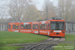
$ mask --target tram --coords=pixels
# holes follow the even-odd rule
[[[65,37],[65,20],[61,20],[63,19],[56,17],[52,17],[54,18],[49,18],[51,19],[46,21],[32,22],[14,22],[8,23],[8,31],[17,32],[28,33],[32,34],[36,34],[47,35],[53,37]]]

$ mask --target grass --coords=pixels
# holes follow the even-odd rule
[[[58,44],[55,48],[54,46],[54,50],[75,50],[75,45],[71,45],[73,44],[69,45],[71,44],[62,43]],[[66,41],[70,41],[75,42],[75,34],[67,34],[65,35]]]
[[[2,46],[4,47],[0,47],[0,50],[17,50],[22,47],[16,46]]]
[[[75,34],[66,34],[65,37],[66,41],[75,41]]]
[[[54,47],[54,50],[75,50],[75,45],[65,44],[67,43],[60,43],[62,44],[58,44],[58,45]]]
[[[49,38],[48,36],[39,35],[31,34],[22,33],[14,32],[0,32],[0,43],[9,44],[15,44],[26,43],[30,43],[39,42]]]
[[[6,44],[17,44],[28,43],[32,43],[39,42],[45,40],[49,38],[48,36],[39,35],[31,34],[22,33],[16,32],[9,32],[5,31],[4,33],[4,31],[0,31],[0,50],[16,50],[20,47],[14,46],[6,46]]]
[[[4,31],[0,31],[0,50],[16,50],[19,49],[20,47],[17,47],[17,46],[5,46],[5,44],[22,44],[22,43],[35,43],[35,42],[39,42],[49,38],[48,36],[43,36],[44,35],[26,34],[26,33],[19,33],[19,32],[4,32]],[[66,41],[75,41],[75,34],[66,34],[65,38],[66,38]],[[73,45],[70,45],[65,43],[62,44],[58,44],[58,46],[73,46]],[[58,47],[58,48],[55,48],[55,50],[69,50],[64,48],[60,48]],[[70,49],[69,49],[70,50]],[[71,49],[72,50],[72,49]],[[75,49],[74,50],[75,50]]]

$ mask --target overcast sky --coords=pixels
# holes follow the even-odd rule
[[[34,0],[34,2],[36,6],[39,10],[41,10],[44,2],[44,0]],[[8,4],[9,4],[10,0],[0,0],[0,6],[2,6]],[[57,4],[57,0],[50,0],[54,3],[55,7]]]
[[[34,2],[36,5],[36,6],[39,10],[43,10],[42,9],[44,3],[44,0],[35,0],[37,1],[34,0]],[[49,1],[53,2],[53,3],[56,7],[58,3],[57,0],[51,0]]]

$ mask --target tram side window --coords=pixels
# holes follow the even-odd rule
[[[26,25],[21,25],[21,29],[26,29]]]
[[[26,29],[28,29],[28,25],[26,25]]]
[[[21,25],[21,29],[25,28],[23,27],[25,26]]]
[[[18,25],[17,26],[16,24],[15,29],[18,29]]]
[[[26,26],[24,25],[23,29],[26,29]]]
[[[13,29],[18,29],[18,25],[13,25]]]
[[[46,24],[40,24],[40,29],[42,30],[46,30]]]
[[[31,25],[28,25],[28,29],[31,29]]]
[[[26,29],[31,29],[31,25],[29,24],[30,25],[26,25]]]
[[[15,25],[13,25],[13,29],[15,29]]]
[[[9,29],[11,29],[11,25],[9,25]]]
[[[50,26],[48,23],[48,30],[50,29],[49,25]]]
[[[34,24],[33,27],[33,29],[38,29],[38,24]]]

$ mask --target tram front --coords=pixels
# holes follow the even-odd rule
[[[65,37],[65,20],[63,20],[57,19],[59,20],[53,19],[55,20],[50,20],[50,36],[57,37]]]

